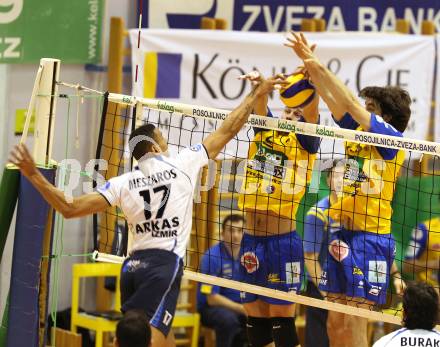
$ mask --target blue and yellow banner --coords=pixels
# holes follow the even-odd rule
[[[147,98],[180,98],[180,74],[182,58],[182,54],[147,52],[146,51],[144,61],[144,91],[143,95]]]

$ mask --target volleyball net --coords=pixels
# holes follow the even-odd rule
[[[369,318],[400,324],[399,309],[384,311],[400,302],[398,287],[401,277],[383,263],[384,257],[393,258],[404,280],[421,280],[429,282],[438,288],[438,273],[439,250],[433,240],[439,238],[440,194],[439,162],[440,144],[274,118],[251,115],[247,123],[216,159],[203,169],[196,191],[193,212],[193,227],[185,258],[185,277],[196,281]],[[107,160],[107,170],[102,172],[105,179],[127,172],[134,166],[128,144],[129,134],[138,126],[148,123],[156,125],[168,141],[170,155],[175,155],[183,148],[197,144],[218,128],[228,111],[161,100],[147,99],[109,93],[105,97],[96,158]],[[266,269],[264,274],[267,284],[241,282],[230,267],[220,278],[201,271],[202,257],[208,257],[208,264],[223,263],[218,254],[211,253],[209,249],[221,241],[233,248],[232,240],[224,240],[222,221],[229,215],[236,214],[248,219],[253,203],[256,211],[285,216],[287,210],[296,224],[296,232],[303,240],[303,249],[281,246],[270,249],[270,257],[281,269],[272,273]],[[346,286],[353,286],[354,290],[367,286],[370,297],[384,294],[387,286],[386,304],[371,306],[370,310],[338,304],[309,297],[305,294],[307,285],[324,284],[336,275],[317,271],[327,267],[327,262],[335,263],[339,270],[351,275]],[[122,262],[127,253],[128,226],[121,210],[112,207],[94,218],[94,237],[95,259],[99,261]],[[356,250],[369,256],[363,260],[353,258],[346,243],[335,235],[346,225],[371,237],[369,241],[358,241]],[[289,142],[289,132],[320,139],[320,146],[316,156],[308,153],[296,142]],[[250,259],[242,256],[237,259],[248,273],[263,271],[265,259],[258,259],[259,251],[255,250]],[[374,152],[377,147],[404,151],[394,160],[382,162]],[[258,235],[283,238],[270,224]],[[380,254],[372,254],[375,248],[368,248],[368,242],[385,242]],[[279,291],[282,286],[296,283],[297,292]],[[282,257],[293,258],[299,260],[283,264]],[[252,160],[248,160],[249,152],[258,151]],[[327,207],[322,205],[328,196],[330,203]],[[393,235],[395,243],[391,242],[388,231]],[[298,264],[306,262],[305,270]],[[256,137],[256,132],[268,135]],[[273,140],[278,134],[282,140]],[[376,241],[370,240],[375,235]]]

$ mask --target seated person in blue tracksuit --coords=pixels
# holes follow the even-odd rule
[[[343,165],[337,165],[336,159],[328,172],[327,180],[327,184],[330,189],[330,194],[315,204],[307,213],[304,225],[304,239],[303,243],[305,264],[307,271],[308,278],[307,289],[307,295],[316,298],[323,299],[323,297],[318,289],[318,284],[321,278],[322,269],[327,259],[328,251],[328,230],[335,224],[329,216],[328,213],[329,206],[338,199],[338,193],[342,192],[343,180]],[[327,332],[327,321],[328,311],[310,306],[306,308],[305,347],[329,347],[329,340]]]
[[[236,290],[200,283],[198,291],[198,310],[201,315],[202,324],[216,331],[216,347],[244,346],[246,338],[245,337],[246,333],[245,326],[246,318],[244,309],[241,303],[240,292]],[[222,224],[221,236],[222,240],[218,244],[207,250],[202,259],[201,268],[202,273],[235,280],[239,280],[239,271],[240,263],[238,259],[243,232],[244,222],[242,215],[236,214],[231,214],[226,217]]]

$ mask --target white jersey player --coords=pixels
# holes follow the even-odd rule
[[[208,152],[202,143],[180,151],[176,157],[172,158],[162,155],[155,155],[148,159],[142,160],[136,169],[130,172],[111,179],[103,186],[98,188],[98,192],[103,195],[111,206],[120,206],[126,218],[132,237],[132,243],[130,249],[130,253],[142,250],[157,248],[173,252],[180,258],[184,257],[187,242],[191,231],[193,194],[197,184],[199,172],[202,167],[208,164]],[[149,127],[154,129],[154,125],[148,124],[135,130],[137,131]]]
[[[17,146],[11,153],[10,161],[15,164],[47,201],[66,218],[74,218],[105,211],[109,205],[120,207],[126,216],[133,237],[133,243],[129,250],[130,255],[123,263],[121,277],[121,299],[123,312],[133,309],[141,309],[146,313],[151,323],[154,346],[174,346],[174,336],[170,331],[175,311],[183,269],[183,258],[191,229],[192,217],[192,200],[200,168],[207,164],[209,158],[214,159],[225,145],[234,137],[246,122],[258,98],[271,92],[275,85],[285,84],[283,76],[276,76],[253,87],[252,91],[238,107],[232,111],[217,130],[209,135],[202,143],[184,150],[174,158],[167,157],[168,146],[159,129],[150,124],[145,125],[135,130],[130,136],[130,146],[134,157],[139,161],[139,169],[111,179],[95,193],[83,195],[68,202],[63,192],[50,184],[36,168],[33,160],[25,146]]]
[[[395,347],[400,346],[433,347],[440,347],[440,333],[433,329],[438,321],[439,307],[439,296],[435,289],[430,285],[424,282],[414,282],[409,284],[404,293],[403,298],[403,324],[404,328],[391,333],[383,337],[376,342],[372,347]]]
[[[406,328],[403,328],[399,330],[387,335],[383,337],[374,344],[374,347],[397,347],[406,346],[429,347],[440,347],[440,333],[435,330],[430,330],[418,329],[410,330]]]

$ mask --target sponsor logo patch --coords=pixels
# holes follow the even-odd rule
[[[259,262],[258,258],[254,252],[249,252],[249,251],[244,253],[241,257],[240,261],[241,265],[245,267],[247,273],[253,273],[258,270],[259,266]]]
[[[286,283],[289,284],[296,284],[301,282],[301,277],[300,279],[301,271],[300,262],[290,262],[286,264],[285,268],[286,272]]]
[[[349,246],[344,242],[338,239],[331,241],[329,245],[329,252],[333,257],[336,260],[340,262],[344,260],[349,254]]]
[[[359,268],[355,266],[353,269],[353,275],[361,275],[362,277],[363,273],[362,270]]]
[[[386,283],[387,281],[387,265],[386,261],[381,261],[371,260],[373,261],[369,261],[368,280],[371,283]]]

